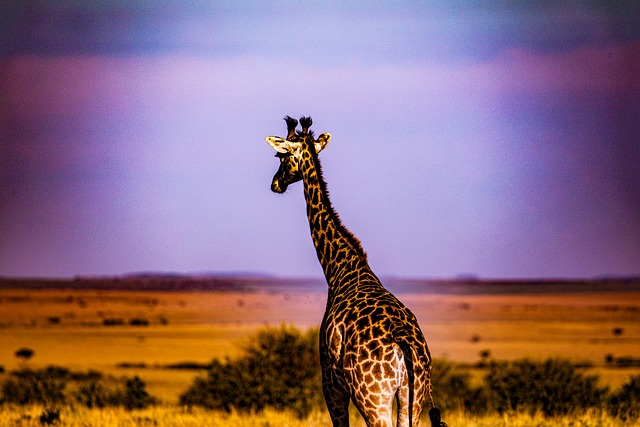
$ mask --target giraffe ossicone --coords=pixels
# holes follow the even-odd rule
[[[312,122],[311,117],[301,117],[299,121],[286,115],[287,138],[272,136],[265,138],[281,162],[271,184],[272,191],[283,194],[291,183],[303,181],[307,215],[313,242],[328,285],[328,297],[319,337],[323,393],[334,427],[345,427],[349,425],[349,402],[353,402],[369,426],[392,426],[392,409],[394,398],[398,402],[397,427],[417,427],[424,402],[429,404],[429,418],[433,427],[447,426],[440,419],[440,412],[434,405],[431,387],[431,356],[424,336],[413,313],[385,288],[370,268],[366,254],[359,241],[341,222],[331,204],[317,154],[326,147],[331,138],[330,133],[323,133],[316,139],[310,129]],[[302,131],[295,130],[300,123]]]
[[[300,148],[300,142],[294,142],[280,137],[274,136],[268,136],[266,140],[272,148],[279,153],[284,154],[286,153],[293,154]],[[331,134],[327,133],[322,133],[316,142],[314,142],[315,149],[317,153],[324,149],[329,142],[331,138]]]

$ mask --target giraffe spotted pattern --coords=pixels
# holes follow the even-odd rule
[[[348,403],[353,402],[369,426],[392,426],[392,408],[394,398],[398,402],[397,427],[417,426],[423,405],[429,403],[429,416],[432,426],[445,426],[433,401],[431,389],[431,357],[426,341],[415,317],[393,294],[386,290],[368,265],[367,257],[358,239],[347,230],[332,207],[317,154],[330,142],[331,135],[325,132],[316,139],[310,129],[312,122],[310,117],[300,118],[301,131],[297,131],[298,121],[286,116],[287,138],[268,136],[267,141],[276,151],[281,164],[271,183],[272,192],[283,193],[294,182],[303,181],[307,212],[312,239],[328,285],[327,305],[320,329],[320,356],[323,392],[334,427],[349,426]]]

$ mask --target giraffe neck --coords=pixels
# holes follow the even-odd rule
[[[303,144],[301,173],[303,177],[304,191],[307,208],[307,214],[312,238],[319,261],[323,268],[330,290],[336,291],[348,278],[348,274],[355,274],[364,269],[369,270],[366,254],[359,241],[341,222],[337,214],[332,207],[322,172],[318,156],[312,143]]]

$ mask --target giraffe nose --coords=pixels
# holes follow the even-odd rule
[[[272,182],[271,186],[271,190],[276,193],[280,193],[280,194],[285,192],[287,188],[287,184],[281,183],[279,179],[274,179]]]

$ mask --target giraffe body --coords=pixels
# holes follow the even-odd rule
[[[339,421],[333,425],[348,425],[348,405],[350,397],[369,425],[391,425],[393,399],[397,396],[399,401],[398,426],[409,425],[409,407],[413,408],[411,415],[414,420],[418,419],[425,397],[429,395],[428,378],[430,371],[430,359],[426,342],[411,312],[379,283],[376,277],[365,274],[350,291],[336,297],[327,308],[320,330],[320,346],[325,398],[332,416]],[[412,369],[413,387],[410,391],[408,369]],[[413,363],[409,367],[405,361],[409,358]],[[410,402],[409,392],[413,395]]]
[[[319,338],[323,388],[325,399],[334,427],[349,426],[348,408],[351,400],[361,413],[368,426],[392,426],[392,407],[394,398],[398,403],[397,427],[416,426],[426,399],[431,409],[429,415],[433,426],[441,426],[439,411],[434,406],[431,391],[431,358],[426,341],[415,317],[395,296],[385,289],[368,264],[366,254],[357,238],[344,227],[331,205],[322,173],[318,154],[329,142],[331,135],[324,133],[316,141],[309,129],[312,123],[311,118],[301,117],[302,132],[296,130],[298,121],[287,116],[288,138],[267,137],[267,141],[276,151],[281,164],[270,186],[274,192],[283,193],[291,183],[302,180],[303,184],[311,235],[328,284],[328,298]]]

